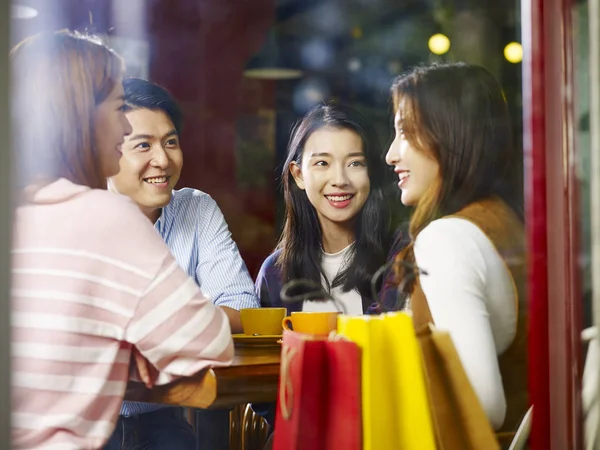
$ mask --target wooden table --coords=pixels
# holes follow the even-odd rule
[[[276,402],[277,395],[281,346],[274,347],[236,347],[234,359],[231,366],[206,370],[194,376],[182,379],[170,384],[162,386],[157,386],[150,390],[140,383],[130,383],[125,396],[125,400],[175,405],[194,408],[232,408],[240,404],[259,402]]]

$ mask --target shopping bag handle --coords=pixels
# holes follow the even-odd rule
[[[281,391],[279,395],[281,412],[284,420],[289,420],[292,414],[294,403],[294,395],[293,384],[289,374],[290,366],[293,359],[297,352],[298,349],[287,346],[283,346],[281,356]]]
[[[438,331],[435,325],[431,322],[427,322],[427,323],[422,325],[415,330],[415,334],[419,337],[431,335],[432,334],[436,331]]]
[[[337,309],[343,314],[347,313],[345,306],[340,302],[331,296],[331,294],[322,287],[322,285],[307,279],[296,279],[288,282],[283,285],[280,292],[280,297],[283,303],[301,303],[305,301],[323,302],[328,301],[332,301]]]
[[[424,275],[428,275],[428,272],[422,269],[415,264],[403,260],[399,261],[391,260],[379,268],[371,278],[371,293],[373,300],[381,310],[381,312],[408,310],[410,306],[407,297],[404,293],[404,289],[407,283],[419,276]],[[396,290],[396,295],[395,302],[391,305],[386,305],[386,301],[379,296],[378,288],[378,284],[383,275],[395,264],[399,264],[406,268],[405,273]]]

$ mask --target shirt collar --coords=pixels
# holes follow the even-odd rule
[[[173,207],[175,200],[175,194],[174,196],[175,191],[172,191],[171,199],[167,205],[161,209],[160,215],[154,225],[157,230],[162,236],[165,229],[167,220],[169,216],[168,211]]]
[[[165,217],[165,213],[166,207],[163,207],[158,218],[154,224],[155,228],[158,230],[161,235],[164,228]]]

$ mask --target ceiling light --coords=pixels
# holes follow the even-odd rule
[[[431,52],[437,55],[442,55],[448,52],[450,48],[450,40],[445,34],[437,33],[430,37],[428,42],[428,46]]]
[[[521,62],[523,58],[523,52],[522,45],[517,42],[508,43],[504,49],[504,56],[506,59],[508,61],[515,64]]]
[[[300,114],[304,114],[317,104],[322,103],[328,100],[330,91],[328,85],[322,80],[318,78],[309,78],[299,82],[294,89],[292,102],[295,111]]]
[[[11,6],[11,19],[30,19],[35,18],[38,14],[37,9],[28,6],[16,4]]]
[[[263,68],[246,69],[243,73],[246,78],[262,79],[269,80],[283,80],[296,79],[302,77],[302,71],[294,69],[290,69],[278,67],[261,67]]]
[[[350,72],[357,72],[361,69],[362,65],[362,64],[359,58],[354,57],[349,60],[348,59],[347,67]]]
[[[265,44],[259,53],[252,57],[248,63],[243,73],[245,77],[257,79],[278,80],[283,80],[296,79],[302,77],[303,72],[297,68],[291,67],[280,52],[278,43],[274,33],[270,31]]]

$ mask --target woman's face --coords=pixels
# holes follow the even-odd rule
[[[112,91],[106,99],[96,106],[94,118],[94,135],[95,145],[102,173],[106,179],[118,173],[119,169],[119,161],[122,155],[121,147],[125,137],[131,133],[132,129],[123,110],[124,102],[124,93],[122,79],[118,79]]]
[[[395,172],[399,178],[398,186],[402,192],[401,197],[402,203],[407,206],[413,206],[417,204],[425,193],[436,180],[439,172],[439,165],[435,159],[424,152],[416,149],[405,137],[402,131],[402,118],[399,110],[395,116],[395,137],[386,155],[386,163],[395,167]]]
[[[350,225],[363,207],[369,195],[370,189],[370,181],[361,137],[353,131],[346,129],[338,129],[326,127],[313,132],[306,141],[300,166],[294,162],[290,165],[290,170],[298,187],[306,192],[307,197],[316,210],[322,227],[328,224],[343,225]]]

